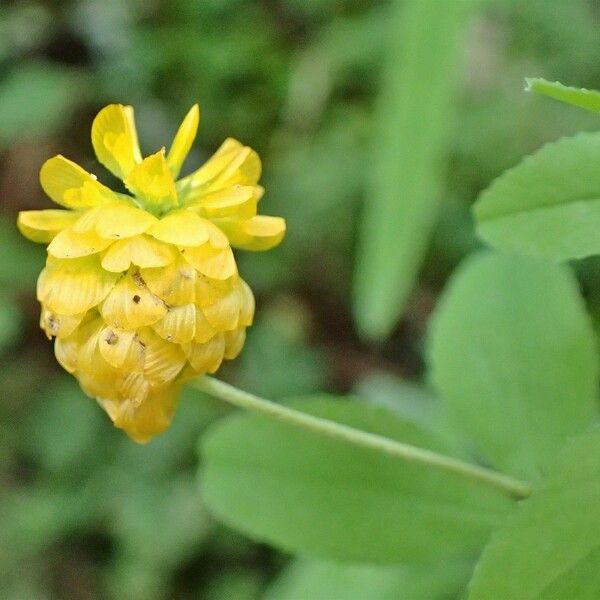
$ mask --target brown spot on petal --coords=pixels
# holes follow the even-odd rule
[[[119,338],[118,337],[111,329],[110,331],[108,331],[105,337],[105,342],[109,345],[113,345],[117,343]]]
[[[47,324],[48,328],[53,335],[57,335],[59,328],[59,323],[57,319],[54,315],[49,315],[47,318]]]
[[[142,277],[139,271],[137,271],[132,274],[132,278],[136,285],[141,288],[146,286],[146,283]]]

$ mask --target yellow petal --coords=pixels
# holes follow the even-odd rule
[[[110,327],[106,327],[100,332],[98,344],[100,351],[103,357],[111,366],[128,371],[142,371],[145,359],[145,347],[140,343],[136,331],[126,331],[121,329]]]
[[[191,265],[182,259],[180,259],[163,268],[141,269],[140,275],[152,293],[164,300],[170,306],[180,306],[193,303],[200,307],[204,307],[218,300],[232,288],[232,280],[220,280],[210,279],[200,273]]]
[[[235,247],[246,250],[257,251],[261,251],[268,250],[278,245],[282,240],[285,234],[286,228],[285,220],[279,217],[259,215],[245,221],[221,220],[218,223],[229,239],[230,243]]]
[[[117,239],[129,237],[142,234],[156,222],[156,218],[148,212],[141,209],[121,204],[101,209],[98,213],[96,224],[96,231],[102,237],[110,239]]]
[[[72,228],[81,233],[93,230],[102,238],[113,240],[131,237],[142,234],[152,226],[158,219],[144,210],[121,203],[115,203],[93,209],[82,215]]]
[[[272,245],[277,245],[282,239],[286,230],[286,224],[284,219],[280,217],[267,216],[263,215],[258,215],[248,220],[243,222],[243,232],[255,238],[257,242],[265,245],[259,249],[267,249],[266,246],[272,247]]]
[[[264,195],[265,191],[264,187],[260,185],[256,185],[254,186],[253,186],[255,197],[257,203],[261,200]]]
[[[251,186],[235,185],[224,189],[207,193],[200,190],[195,193],[189,193],[184,199],[186,207],[196,210],[202,216],[209,218],[219,218],[234,217],[240,219],[246,219],[250,218],[256,214],[258,199],[258,194],[257,190],[260,186]]]
[[[133,107],[116,104],[111,104],[102,109],[95,118],[92,125],[92,143],[98,160],[117,177],[124,179],[133,169],[137,163],[141,162],[141,157],[134,120]]]
[[[125,402],[135,406],[139,406],[147,400],[151,392],[151,385],[148,379],[141,373],[128,373],[118,385],[118,392],[121,399],[121,403]]]
[[[150,292],[140,274],[133,272],[126,275],[113,287],[103,304],[101,310],[102,315],[107,324],[114,327],[125,329],[134,329],[155,323],[166,314],[167,308],[162,300]]]
[[[174,380],[185,364],[186,358],[180,345],[168,342],[164,340],[150,328],[145,328],[140,331],[140,339],[145,345],[145,358],[144,373],[149,380],[155,385],[159,385]]]
[[[204,307],[202,310],[207,320],[213,328],[219,331],[227,331],[235,329],[238,325],[241,306],[241,299],[239,290],[236,286],[218,300],[209,305]]]
[[[215,279],[211,279],[200,273],[196,272],[195,293],[195,304],[200,307],[205,307],[219,300],[228,293],[233,287],[236,277],[224,280]]]
[[[105,327],[101,318],[97,318],[84,325],[79,332],[81,343],[78,350],[77,363],[77,376],[83,390],[92,397],[102,397],[117,394],[117,381],[121,375],[120,371],[112,366],[105,360],[100,351],[100,335]]]
[[[96,177],[83,169],[75,163],[67,159],[60,154],[44,162],[40,171],[40,183],[46,194],[55,202],[61,205],[74,210],[93,207],[115,200],[116,196],[109,188],[98,182]]]
[[[199,123],[200,115],[199,107],[196,103],[190,110],[185,117],[176,134],[167,157],[167,163],[174,179],[177,179],[178,175],[196,136]]]
[[[40,326],[46,333],[49,338],[55,336],[61,338],[68,337],[73,333],[83,320],[86,314],[85,312],[75,315],[61,315],[53,312],[42,306],[40,318]]]
[[[80,216],[76,213],[68,210],[52,209],[47,210],[31,211],[21,211],[18,216],[17,225],[21,233],[30,240],[39,243],[49,243],[59,232],[73,224]]]
[[[239,325],[246,327],[252,325],[255,309],[255,300],[251,289],[243,279],[239,278],[239,289],[241,297],[241,307],[239,321]]]
[[[218,369],[222,362],[225,349],[225,339],[223,334],[218,334],[209,341],[201,344],[193,343],[184,346],[188,361],[191,366],[198,374],[209,373],[213,373]]]
[[[229,247],[229,239],[221,229],[213,223],[209,221],[206,221],[208,229],[210,245],[214,248],[219,249],[225,249]]]
[[[82,233],[76,231],[71,227],[62,231],[56,235],[48,247],[48,254],[56,258],[69,259],[88,256],[102,251],[108,247],[112,242],[111,240],[102,238],[93,230]]]
[[[178,386],[166,386],[157,388],[151,388],[145,401],[139,402],[128,400],[118,402],[109,400],[98,400],[109,415],[115,426],[124,430],[128,436],[139,443],[146,443],[154,436],[167,429],[171,422],[178,402],[180,390]]]
[[[246,337],[246,328],[240,328],[232,331],[228,331],[224,333],[225,345],[224,358],[231,360],[235,359],[241,351],[244,345]]]
[[[203,343],[207,342],[214,337],[217,333],[217,331],[208,321],[202,310],[198,309],[196,312],[196,317],[195,332],[194,341],[198,343]]]
[[[159,321],[152,326],[154,330],[159,336],[167,341],[172,342],[177,344],[188,343],[194,339],[196,330],[196,312],[198,310],[194,304],[184,304],[186,305],[170,307],[166,315]]]
[[[125,186],[136,196],[141,199],[148,205],[154,206],[164,212],[178,205],[177,192],[173,177],[168,167],[163,150],[147,157],[140,163],[135,166],[124,180]]]
[[[207,191],[222,189],[236,184],[249,185],[253,185],[257,184],[261,174],[261,162],[257,153],[252,149],[248,147],[243,147],[233,158],[229,164],[213,179],[207,183]]]
[[[196,298],[196,279],[201,276],[190,264],[179,258],[179,259],[163,268],[154,268],[142,269],[140,272],[142,278],[150,290],[156,295],[165,301],[168,305],[177,306],[195,302]]]
[[[96,221],[101,211],[101,207],[97,207],[78,213],[80,216],[74,224],[73,226],[73,230],[79,233],[83,233],[87,232],[91,230],[95,230]]]
[[[54,345],[54,350],[56,358],[60,365],[68,372],[74,374],[77,368],[77,358],[79,343],[76,335],[64,338],[56,338]]]
[[[96,349],[97,364],[102,365],[101,368],[95,371],[77,371],[75,374],[84,393],[90,397],[99,400],[100,398],[109,397],[117,393],[115,382],[118,382],[121,375],[120,371],[111,367],[103,358]]]
[[[181,251],[184,257],[196,270],[210,278],[224,280],[229,278],[237,273],[237,268],[231,248],[221,250],[213,248],[208,242],[202,246],[191,248],[183,248]]]
[[[178,189],[186,193],[189,191],[201,186],[205,186],[208,182],[218,176],[234,159],[237,154],[244,148],[242,144],[233,138],[228,138],[223,143],[219,149],[197,170],[188,176],[178,182]]]
[[[59,314],[68,316],[80,314],[99,304],[109,293],[117,278],[116,274],[106,272],[101,267],[98,257],[92,256],[82,258],[63,260],[49,261],[38,280],[37,293],[38,300],[51,311]]]
[[[190,210],[179,210],[170,213],[152,226],[149,230],[148,233],[161,241],[171,244],[175,244],[181,246],[198,246],[203,244],[209,240],[209,227],[213,225]]]
[[[102,259],[102,265],[104,269],[113,272],[122,272],[127,271],[132,264],[142,268],[159,267],[163,267],[174,261],[177,256],[177,250],[154,239],[146,236],[136,236],[123,240],[117,241],[110,246],[105,253]]]

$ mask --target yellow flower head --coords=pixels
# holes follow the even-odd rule
[[[279,217],[257,216],[257,205],[264,191],[258,183],[262,167],[257,153],[230,137],[201,168],[178,180],[180,170],[194,140],[199,122],[199,108],[195,105],[185,117],[168,152],[163,149],[145,158],[140,153],[132,107],[114,104],[103,108],[93,121],[91,139],[98,160],[124,183],[130,194],[114,192],[76,164],[58,154],[41,166],[40,183],[50,198],[65,209],[20,212],[18,223],[21,232],[32,241],[49,244],[47,263],[38,280],[37,293],[41,306],[41,325],[50,339],[55,337],[55,353],[60,364],[78,379],[83,390],[101,404],[115,424],[140,443],[167,428],[175,411],[181,385],[187,379],[218,369],[223,359],[233,359],[240,351],[254,313],[254,295],[240,277],[231,247],[252,250],[268,250],[282,241],[286,223]]]

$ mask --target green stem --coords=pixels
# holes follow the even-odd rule
[[[259,413],[328,437],[382,453],[392,457],[448,472],[473,481],[496,488],[514,499],[520,500],[528,497],[531,492],[530,486],[526,483],[500,473],[444,455],[396,441],[382,436],[366,432],[335,422],[301,412],[259,397],[207,376],[189,382],[194,388],[211,396],[218,398],[238,407]]]

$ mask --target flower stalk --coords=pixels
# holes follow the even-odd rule
[[[319,417],[307,414],[259,397],[211,377],[205,376],[193,380],[188,384],[197,390],[241,408],[258,413],[330,438],[375,451],[391,457],[447,472],[496,489],[516,500],[526,499],[532,492],[529,484],[498,472],[425,449],[420,448]]]

